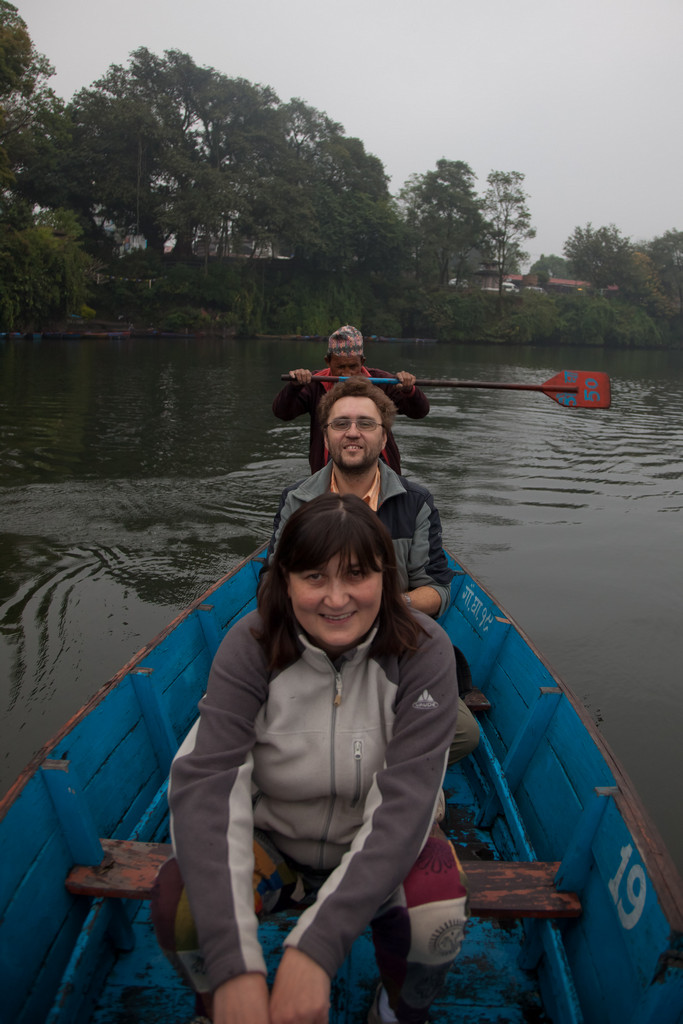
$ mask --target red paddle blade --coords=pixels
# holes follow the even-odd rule
[[[560,372],[541,386],[542,392],[559,404],[570,407],[587,408],[609,408],[611,399],[609,377],[606,373],[591,371],[573,371],[565,370]]]

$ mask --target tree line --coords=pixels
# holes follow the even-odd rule
[[[433,170],[411,176],[393,197],[383,164],[338,123],[298,98],[283,103],[271,89],[197,65],[189,55],[173,49],[159,57],[143,47],[65,104],[48,85],[54,69],[35,48],[14,4],[0,2],[0,330],[48,328],[73,313],[161,321],[170,327],[211,327],[239,333],[327,333],[336,322],[358,322],[368,334],[437,336],[457,340],[558,340],[582,318],[566,297],[503,294],[503,281],[526,260],[525,243],[535,235],[521,172],[492,170],[481,193],[466,161],[440,159]],[[542,257],[532,269],[540,288],[552,277],[580,278],[590,286],[573,301],[600,303],[612,292],[612,313],[593,320],[612,324],[598,337],[618,343],[618,305],[634,309],[648,330],[637,332],[643,344],[671,344],[679,332],[683,281],[683,233],[673,230],[650,242],[633,242],[612,225],[595,229],[589,223],[566,240],[563,257]],[[480,267],[487,266],[497,282],[498,296],[484,295],[475,286]]]

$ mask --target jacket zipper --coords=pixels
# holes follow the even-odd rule
[[[351,807],[355,807],[359,802],[361,794],[362,770],[362,740],[356,739],[353,744],[353,756],[356,763],[355,772],[356,783],[354,797],[351,803]]]
[[[342,680],[340,672],[334,668],[334,697],[333,701],[330,731],[331,735],[330,751],[331,801],[329,810],[319,844],[319,867],[323,869],[323,851],[327,839],[336,801],[335,768],[334,742],[337,708],[341,705],[342,687]]]

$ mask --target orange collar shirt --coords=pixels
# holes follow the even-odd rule
[[[370,487],[362,499],[375,513],[378,509],[380,490],[380,482],[381,480],[379,466],[377,466],[374,479]],[[330,491],[333,493],[340,493],[336,480],[335,469],[333,466],[330,481]]]

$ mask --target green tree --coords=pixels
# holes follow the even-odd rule
[[[401,242],[398,215],[390,200],[384,168],[378,159],[366,153],[361,140],[346,137],[340,125],[296,99],[283,106],[272,90],[196,66],[187,54],[168,50],[161,59],[143,48],[133,53],[128,68],[113,67],[103,79],[77,95],[72,106],[75,140],[74,175],[83,213],[95,224],[107,218],[123,233],[143,234],[157,251],[173,236],[176,256],[190,257],[201,243],[204,254],[266,256],[284,253],[324,269],[378,268],[392,260]]]
[[[363,143],[358,139],[337,134],[322,144],[319,163],[313,182],[314,201],[319,232],[318,240],[312,251],[314,261],[326,270],[384,270],[394,258],[398,227],[398,218],[388,192],[388,181],[381,160],[365,151]]]
[[[527,205],[528,196],[523,190],[524,175],[519,172],[492,171],[487,178],[488,188],[483,199],[483,211],[487,221],[485,232],[485,249],[487,257],[495,263],[498,279],[499,296],[502,295],[502,287],[505,276],[519,270],[520,263],[529,255],[521,248],[524,242],[535,237],[536,231],[531,225],[531,215]]]
[[[335,140],[343,137],[342,126],[296,97],[280,108],[284,144],[282,172],[278,177],[280,192],[278,207],[282,244],[285,252],[305,261],[326,259],[328,239],[323,234],[324,224],[320,221],[325,212],[321,208],[325,198],[327,170]]]
[[[66,138],[63,106],[46,83],[53,72],[49,62],[35,50],[25,25],[13,4],[0,0],[0,323],[4,329],[24,329],[49,322],[80,306],[86,297],[86,272],[90,262],[81,249],[79,226],[71,211],[55,209],[59,201],[54,172],[56,154]],[[42,155],[42,187],[37,191],[37,155]],[[43,208],[37,218],[34,213],[35,204],[42,201]]]
[[[673,305],[665,294],[658,271],[653,261],[646,251],[635,250],[631,255],[627,274],[624,279],[620,288],[621,296],[635,305],[640,306],[652,317],[656,318],[669,317],[674,311]]]
[[[5,189],[15,181],[12,165],[12,145],[18,133],[22,131],[31,117],[30,97],[51,69],[35,52],[24,22],[19,16],[17,8],[6,0],[0,0],[0,188]]]
[[[646,245],[645,249],[656,269],[664,291],[678,313],[683,312],[683,232],[675,230],[669,230],[663,235],[654,239]]]
[[[163,166],[157,120],[145,99],[129,91],[111,73],[100,81],[100,86],[82,90],[75,96],[69,107],[73,130],[73,143],[68,157],[71,185],[68,203],[79,213],[91,243],[112,243],[105,227],[109,221],[114,224],[122,236],[132,233],[145,235],[150,246],[161,253],[166,238],[162,224],[164,204],[159,192],[163,178]]]
[[[80,229],[75,215],[69,211],[45,211],[39,217],[37,224],[20,230],[7,225],[0,229],[0,323],[7,329],[42,330],[65,317],[69,311],[79,310],[86,298],[88,273],[92,263],[79,244]]]
[[[585,228],[577,227],[565,243],[563,251],[566,258],[570,260],[580,278],[588,280],[596,289],[601,290],[613,285],[623,288],[632,277],[633,273],[632,257],[634,247],[630,239],[626,237],[613,225],[594,229],[589,221]]]
[[[278,167],[283,146],[278,98],[270,88],[253,85],[243,79],[230,79],[210,69],[203,69],[192,97],[199,123],[192,160],[193,169],[201,168],[191,192],[197,216],[191,232],[193,244],[199,232],[214,240],[218,255],[227,255],[248,240],[252,254],[272,253],[277,246],[278,228],[274,211],[278,206]]]
[[[10,206],[21,203],[20,193],[17,193],[17,180],[26,169],[37,141],[41,141],[43,156],[46,151],[46,143],[53,137],[56,127],[65,125],[63,106],[47,83],[54,71],[48,60],[36,51],[26,27],[15,6],[5,0],[0,0],[0,188],[5,214]]]
[[[352,270],[392,272],[396,270],[403,248],[402,223],[388,191],[388,180],[380,160],[366,151],[361,140],[345,136],[342,126],[296,98],[281,108],[284,144],[277,175],[277,213],[282,251],[309,268],[334,271]]]
[[[546,281],[551,278],[556,278],[568,280],[574,279],[574,269],[572,263],[567,259],[553,254],[548,256],[542,254],[530,267],[529,274],[546,275]]]
[[[465,278],[469,258],[481,241],[483,222],[480,203],[475,194],[475,174],[465,162],[439,159],[435,170],[411,176],[402,189],[400,195],[405,220],[411,235],[417,278],[428,283],[431,279],[443,287],[453,276],[459,281]]]
[[[160,252],[168,239],[174,236],[176,255],[190,257],[197,239],[215,239],[222,251],[229,251],[240,231],[240,222],[248,223],[271,181],[277,122],[277,97],[270,89],[227,78],[210,68],[199,68],[188,55],[172,49],[161,58],[142,47],[133,53],[128,68],[112,66],[105,77],[75,97],[71,108],[75,136],[74,171],[82,199],[82,211],[95,225],[105,218],[113,222],[121,234],[144,234],[149,244]]]

